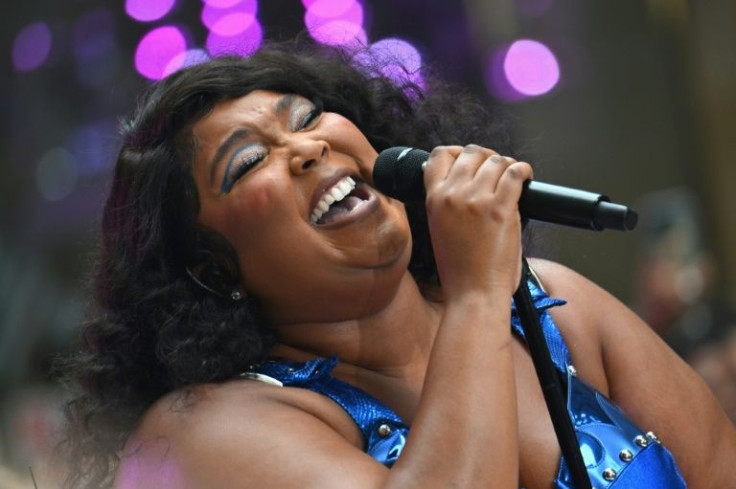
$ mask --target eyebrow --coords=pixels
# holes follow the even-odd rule
[[[225,156],[237,142],[246,138],[252,131],[246,128],[235,131],[219,146],[210,164],[210,185],[214,184],[215,173],[218,167]],[[274,111],[278,117],[282,117],[285,111],[292,106],[299,96],[295,94],[286,94],[278,99],[274,107]]]

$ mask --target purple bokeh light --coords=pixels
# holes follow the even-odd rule
[[[304,19],[305,24],[309,33],[314,39],[323,44],[361,47],[367,45],[367,37],[363,27],[364,15],[362,5],[354,0],[316,0],[307,8]]]
[[[560,75],[559,65],[554,54],[546,45],[534,40],[523,39],[513,42],[506,53],[504,64],[504,72],[509,83],[514,89],[525,95],[536,96],[544,94],[553,89],[559,81]]]
[[[207,35],[206,45],[208,52],[213,56],[217,56],[229,54],[244,56],[248,56],[254,53],[260,46],[263,40],[263,31],[259,22],[255,21],[244,31],[234,36],[223,36],[212,31]]]
[[[208,3],[203,7],[201,17],[202,23],[210,30],[224,37],[229,37],[246,31],[256,19],[258,7],[257,0],[241,0],[226,7],[218,7]]]
[[[125,11],[127,15],[136,20],[143,22],[150,22],[160,19],[169,13],[175,4],[175,0],[125,0]]]
[[[422,58],[417,48],[407,41],[396,38],[387,38],[374,43],[365,51],[358,53],[353,59],[356,64],[373,72],[377,72],[390,79],[398,86],[409,83],[415,84],[423,89],[424,81],[421,75],[422,63]]]
[[[178,27],[172,26],[162,26],[152,30],[143,37],[137,47],[135,54],[135,66],[139,73],[150,79],[157,80],[163,78],[166,70],[172,60],[187,50],[187,42],[182,32]]]
[[[74,52],[78,60],[83,62],[94,60],[106,55],[115,48],[115,32],[116,28],[114,15],[108,9],[98,9],[87,13],[78,20],[75,24],[73,34],[73,38]]]
[[[86,178],[98,175],[110,170],[110,165],[115,159],[115,150],[117,138],[118,120],[114,117],[109,117],[80,125],[67,137],[65,145],[76,159],[78,171],[81,177]]]
[[[211,58],[206,51],[202,49],[190,49],[177,55],[168,63],[163,73],[166,76],[180,69],[207,61]]]
[[[30,24],[23,28],[15,37],[12,48],[12,54],[13,64],[16,70],[21,71],[29,71],[40,67],[47,59],[51,49],[52,41],[51,31],[45,22],[38,21]]]

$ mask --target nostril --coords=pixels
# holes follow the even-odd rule
[[[306,170],[312,166],[315,162],[314,158],[309,160],[305,161],[302,165],[302,170]]]

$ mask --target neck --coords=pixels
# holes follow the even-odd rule
[[[322,357],[336,355],[340,358],[342,372],[351,377],[363,371],[397,379],[409,380],[424,372],[441,316],[441,304],[430,302],[423,297],[411,275],[407,272],[402,279],[396,293],[385,306],[376,311],[358,318],[337,322],[319,322],[277,327],[279,342],[271,351],[271,355],[297,361],[304,361],[317,356]]]

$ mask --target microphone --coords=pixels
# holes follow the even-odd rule
[[[607,196],[576,189],[529,180],[524,185],[519,202],[519,210],[522,218],[597,231],[608,229],[627,231],[634,229],[639,218],[636,212],[623,205],[612,203]],[[372,175],[375,187],[384,194],[405,202],[424,201],[425,197],[423,174],[424,165],[429,157],[429,153],[420,149],[408,147],[392,147],[381,152],[376,160]]]

